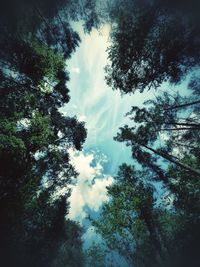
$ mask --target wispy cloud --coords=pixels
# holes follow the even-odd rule
[[[104,68],[108,61],[106,51],[109,44],[109,26],[104,26],[100,32],[94,30],[89,34],[84,34],[81,28],[77,26],[77,28],[81,36],[82,42],[74,55],[69,62],[67,62],[69,71],[71,69],[71,80],[69,84],[71,99],[70,103],[65,106],[63,110],[64,113],[70,115],[76,115],[80,121],[86,121],[86,127],[88,131],[88,136],[84,147],[85,151],[98,148],[111,159],[109,173],[112,174],[116,172],[118,165],[125,161],[130,163],[131,157],[131,152],[122,145],[114,141],[113,138],[116,134],[120,126],[128,123],[128,119],[123,116],[130,110],[132,105],[140,105],[145,99],[149,98],[150,92],[142,94],[138,93],[133,96],[121,96],[119,91],[114,91],[106,85]],[[78,76],[77,74],[77,69],[81,70]]]
[[[131,161],[131,151],[122,144],[113,141],[113,137],[117,132],[118,128],[127,122],[128,118],[123,117],[130,109],[132,105],[142,103],[145,99],[145,94],[136,96],[133,98],[129,96],[121,97],[120,92],[111,90],[106,84],[105,77],[104,68],[108,61],[106,51],[109,44],[109,27],[105,26],[100,33],[95,29],[88,35],[84,35],[83,31],[77,26],[82,40],[80,46],[75,54],[67,64],[71,74],[71,80],[69,84],[71,99],[70,103],[62,109],[63,113],[71,116],[76,115],[79,120],[86,122],[86,127],[88,131],[87,141],[84,145],[84,152],[79,152],[71,151],[71,161],[80,174],[77,181],[77,185],[73,187],[72,193],[70,198],[71,206],[69,217],[82,222],[87,215],[87,206],[93,211],[97,212],[103,202],[107,200],[106,190],[106,186],[112,183],[112,177],[117,171],[119,163]],[[108,155],[109,161],[104,165],[101,158],[96,159],[97,155],[96,152],[92,153],[87,151],[99,149],[102,154]],[[134,99],[137,99],[137,103],[134,103]]]

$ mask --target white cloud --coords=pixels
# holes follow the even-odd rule
[[[71,70],[73,73],[79,74],[80,72],[80,68],[76,67],[72,67]]]
[[[87,118],[85,115],[79,115],[78,118],[79,121],[85,122]]]
[[[71,162],[79,173],[77,180],[77,184],[74,186],[72,186],[72,193],[70,199],[70,211],[68,217],[71,219],[77,220],[81,223],[87,215],[85,208],[87,206],[94,211],[97,212],[104,201],[107,201],[108,199],[106,187],[112,183],[113,179],[111,176],[103,174],[103,169],[102,162],[100,158],[94,164],[94,154],[90,153],[86,154],[83,152],[78,152],[71,149],[70,154]]]

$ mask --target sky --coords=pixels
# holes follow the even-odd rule
[[[130,120],[124,115],[135,105],[141,107],[144,101],[155,97],[157,92],[152,90],[141,93],[137,92],[132,95],[121,96],[120,91],[114,91],[106,85],[104,68],[108,62],[107,53],[106,51],[110,43],[109,36],[109,26],[105,25],[102,29],[98,31],[94,29],[90,34],[84,34],[80,22],[72,26],[79,34],[82,40],[79,47],[72,57],[67,63],[67,69],[70,73],[71,80],[68,85],[70,92],[71,100],[61,111],[67,116],[77,116],[79,121],[84,121],[87,132],[87,139],[81,152],[70,149],[71,162],[79,174],[76,185],[72,185],[72,191],[70,199],[70,210],[68,216],[69,218],[78,222],[87,230],[83,237],[85,247],[90,246],[93,240],[100,242],[101,238],[97,235],[87,219],[89,214],[93,219],[98,216],[102,204],[108,200],[106,187],[111,185],[117,172],[119,165],[124,162],[128,164],[134,164],[131,155],[130,148],[126,147],[124,143],[120,143],[113,140],[120,126],[127,124]],[[187,80],[180,85],[181,93],[186,91],[188,81]],[[169,88],[169,84],[160,87],[158,92]],[[170,87],[174,91],[178,91],[174,87]]]
[[[119,143],[113,140],[117,132],[119,127],[124,125],[129,120],[124,115],[129,111],[133,105],[142,105],[143,102],[153,96],[153,92],[147,92],[142,94],[137,93],[132,96],[128,95],[122,97],[118,91],[114,91],[106,85],[104,68],[108,62],[106,49],[109,45],[109,26],[104,26],[100,31],[94,30],[89,34],[84,34],[80,24],[76,24],[72,26],[79,32],[82,41],[79,47],[72,57],[67,63],[67,69],[70,73],[71,80],[68,85],[70,91],[71,101],[61,110],[65,115],[70,116],[76,115],[80,121],[84,121],[87,131],[87,139],[83,147],[83,151],[79,152],[70,150],[71,162],[79,173],[76,185],[72,187],[72,193],[70,199],[70,207],[69,218],[77,221],[83,225],[87,225],[87,218],[88,214],[95,216],[98,212],[103,202],[107,201],[106,187],[113,182],[113,177],[117,172],[118,166],[124,162],[132,164],[130,149],[126,147],[123,143]],[[86,239],[92,240],[92,230],[90,226],[86,232]]]

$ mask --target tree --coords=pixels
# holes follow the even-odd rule
[[[106,79],[108,84],[114,90],[118,89],[124,94],[133,93],[138,89],[141,93],[144,89],[157,88],[164,82],[169,82],[173,84],[178,84],[192,68],[199,65],[199,53],[198,49],[199,43],[199,37],[198,33],[199,25],[199,16],[195,11],[197,7],[195,0],[188,4],[185,0],[183,5],[177,1],[150,1],[146,0],[141,2],[137,0],[131,1],[123,1],[119,0],[111,6],[110,15],[112,25],[111,38],[111,44],[108,50],[108,57],[111,63],[106,68]],[[191,21],[191,14],[194,15]]]
[[[133,106],[130,112],[127,113],[133,123],[134,127],[130,127],[126,125],[120,129],[120,131],[114,139],[121,142],[125,141],[128,146],[131,146],[133,158],[137,160],[143,167],[147,167],[153,171],[166,184],[168,184],[168,180],[165,172],[159,166],[158,159],[162,158],[167,161],[173,163],[179,167],[184,169],[198,176],[200,175],[198,168],[196,170],[181,161],[181,153],[174,153],[175,147],[186,155],[194,154],[198,155],[199,133],[200,127],[199,120],[198,103],[193,101],[194,96],[183,97],[179,94],[171,94],[166,91],[153,99],[146,101],[143,108]]]
[[[101,234],[108,247],[113,250],[117,250],[119,254],[126,258],[130,266],[178,266],[188,266],[189,263],[195,267],[199,261],[198,246],[199,248],[199,228],[198,230],[199,219],[198,215],[199,211],[199,196],[198,192],[199,182],[196,177],[188,178],[188,174],[171,166],[167,172],[173,191],[173,196],[169,190],[167,192],[174,201],[170,200],[169,205],[166,200],[166,197],[156,198],[155,187],[150,183],[152,174],[144,171],[136,171],[133,166],[122,164],[119,168],[118,174],[115,178],[114,184],[108,187],[108,191],[109,201],[104,204],[99,218],[93,221],[93,225],[96,227],[96,231]]]
[[[54,201],[48,202],[50,201],[48,191],[41,193],[39,197],[28,198],[27,195],[23,195],[25,202],[23,217],[19,218],[23,221],[23,228],[21,229],[15,226],[15,238],[12,243],[13,257],[10,262],[6,261],[13,267],[16,262],[22,266],[75,266],[83,266],[83,257],[81,235],[83,230],[76,223],[65,219],[67,212],[68,206],[66,202],[66,198],[62,197]]]
[[[126,124],[124,127],[120,128],[120,134],[119,132],[115,138],[115,140],[116,140],[120,142],[126,142],[127,146],[131,146],[133,158],[138,158],[138,152],[139,154],[143,153],[143,149],[145,152],[146,150],[152,153],[156,156],[158,156],[170,162],[171,163],[173,163],[179,167],[184,169],[192,173],[197,175],[197,178],[200,174],[200,171],[195,169],[194,169],[188,165],[183,163],[178,159],[174,156],[169,154],[165,149],[156,149],[148,145],[148,141],[152,142],[152,139],[147,139],[150,138],[154,138],[153,140],[155,141],[155,136],[151,135],[151,133],[146,132],[146,128],[142,126],[136,131],[136,133],[133,132],[134,128],[129,128]]]
[[[199,179],[200,175],[199,164],[199,100],[199,81],[197,71],[189,83],[188,87],[193,93],[186,97],[168,92],[157,95],[155,99],[147,101],[143,108],[135,107],[126,115],[131,115],[131,126],[124,125],[114,139],[131,147],[133,159],[136,160],[142,170],[135,173],[136,180],[131,181],[130,168],[124,166],[121,170],[116,182],[108,188],[109,202],[104,205],[99,219],[94,224],[109,246],[125,256],[131,265],[146,266],[198,266],[199,231],[197,226],[199,222]],[[119,1],[111,2],[110,10],[111,34],[111,44],[107,51],[110,62],[106,67],[106,78],[108,85],[115,89],[120,90],[122,94],[133,93],[138,89],[141,93],[145,89],[158,89],[165,81],[174,85],[179,83],[199,65],[199,53],[197,45],[199,41],[199,14],[197,1],[151,1]],[[159,187],[159,195],[165,194],[168,196],[152,201],[156,194],[151,185],[158,187],[158,181],[162,183],[162,188]],[[134,228],[136,222],[143,223],[141,228]],[[165,200],[169,197],[169,201]],[[141,233],[138,229],[142,229]]]
[[[69,159],[69,148],[81,149],[86,137],[86,130],[83,123],[79,122],[76,117],[67,117],[62,115],[58,109],[69,101],[69,90],[67,86],[69,75],[65,68],[65,59],[70,57],[80,41],[79,36],[71,28],[65,19],[59,14],[64,7],[65,1],[42,1],[21,1],[16,5],[11,1],[11,8],[7,5],[10,1],[2,5],[0,24],[1,39],[0,44],[0,124],[1,128],[0,137],[0,183],[1,187],[0,208],[1,217],[0,228],[1,242],[0,247],[1,265],[10,267],[17,266],[83,266],[83,257],[81,236],[82,228],[74,222],[64,219],[68,212],[68,200],[70,193],[69,185],[76,178],[77,174]],[[11,14],[7,15],[10,9]]]
[[[93,242],[91,246],[85,251],[86,265],[86,266],[91,267],[89,266],[99,267],[103,267],[107,266],[106,263],[106,249],[101,245],[103,244],[95,244],[95,242]]]
[[[97,232],[101,234],[109,248],[117,251],[126,258],[130,265],[143,266],[160,266],[166,252],[165,244],[164,243],[157,224],[156,225],[155,208],[155,197],[153,196],[154,188],[149,184],[142,182],[141,178],[145,176],[146,178],[146,174],[137,171],[131,166],[124,164],[119,167],[119,171],[114,184],[108,187],[108,194],[110,198],[109,202],[103,205],[102,212],[99,219],[93,223],[97,230]]]

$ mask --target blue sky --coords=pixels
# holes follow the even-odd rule
[[[123,116],[130,110],[132,105],[142,105],[143,101],[153,96],[153,92],[147,92],[142,94],[137,93],[133,96],[128,95],[122,97],[118,91],[114,91],[106,85],[104,68],[108,61],[106,50],[109,44],[109,26],[104,26],[100,31],[94,30],[89,34],[85,35],[81,28],[80,23],[73,26],[80,34],[82,41],[79,47],[72,57],[67,63],[67,68],[70,73],[70,82],[68,86],[70,90],[71,101],[62,110],[63,114],[71,116],[76,115],[78,119],[85,122],[88,133],[82,152],[71,151],[71,160],[77,170],[80,174],[77,181],[77,185],[73,189],[71,199],[71,205],[70,218],[77,220],[82,223],[87,215],[88,208],[92,212],[97,212],[103,202],[107,200],[106,191],[106,186],[112,183],[113,177],[116,173],[119,165],[124,162],[132,163],[130,150],[124,145],[113,140],[113,138],[116,134],[119,127],[124,125],[128,119]]]
[[[68,85],[70,91],[71,101],[61,110],[65,115],[70,116],[76,115],[80,121],[84,121],[88,132],[87,139],[81,152],[70,150],[71,162],[79,173],[76,185],[72,187],[72,193],[70,199],[70,211],[68,217],[78,222],[87,228],[84,238],[86,248],[94,240],[102,240],[94,233],[94,229],[88,224],[87,217],[89,213],[93,217],[97,215],[103,202],[108,201],[106,186],[110,185],[113,181],[113,177],[117,172],[119,165],[124,162],[133,164],[130,151],[123,143],[119,143],[113,140],[120,126],[128,123],[128,119],[125,115],[133,105],[142,106],[144,101],[154,97],[156,92],[152,90],[141,93],[137,92],[133,95],[121,96],[119,91],[114,91],[106,85],[104,68],[108,62],[106,49],[109,45],[109,26],[104,26],[100,31],[94,30],[89,34],[85,35],[79,23],[72,26],[79,32],[82,41],[80,46],[69,61],[67,63],[67,69],[70,73],[71,80]],[[181,86],[181,92],[187,86],[185,81]],[[165,83],[159,90],[167,88]],[[172,86],[171,90],[176,90]]]
[[[65,115],[70,116],[76,115],[79,120],[84,121],[88,132],[86,141],[83,148],[83,151],[79,152],[72,150],[70,151],[71,161],[79,173],[76,185],[72,187],[72,191],[70,199],[70,209],[68,217],[77,221],[87,229],[83,237],[85,247],[91,246],[92,241],[101,242],[101,238],[96,233],[87,220],[89,214],[94,218],[98,213],[103,203],[108,200],[106,187],[113,182],[113,176],[117,173],[118,167],[122,162],[132,163],[131,154],[130,149],[123,144],[115,141],[113,139],[117,132],[119,127],[124,125],[128,120],[125,115],[133,105],[141,105],[146,100],[154,96],[153,92],[137,93],[132,96],[128,95],[122,97],[119,91],[114,91],[106,85],[104,68],[108,62],[106,49],[109,45],[109,26],[104,26],[100,31],[94,30],[89,34],[85,35],[79,23],[72,26],[79,32],[82,41],[79,47],[72,57],[67,63],[67,69],[70,73],[70,81],[68,85],[70,91],[71,101],[61,110]],[[127,266],[120,257],[119,266]]]

